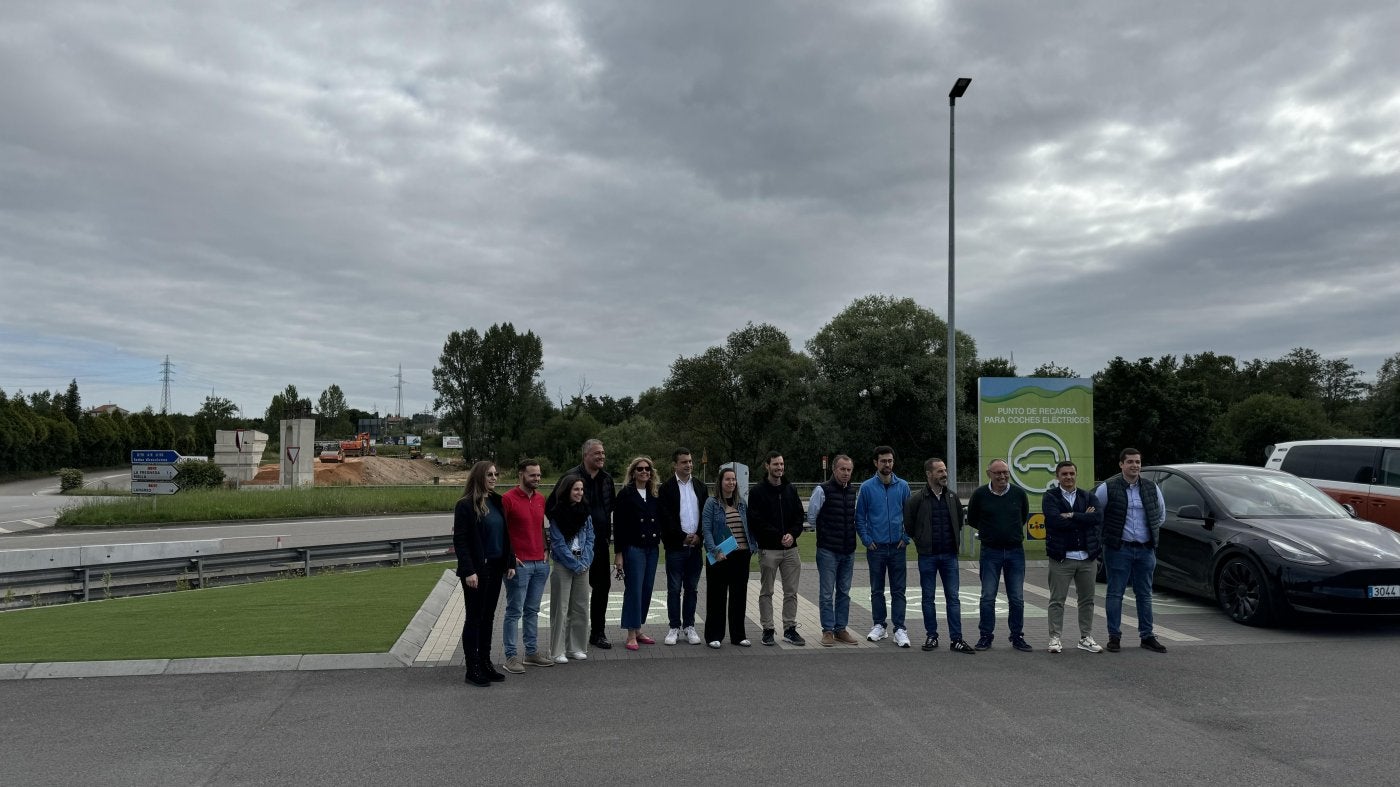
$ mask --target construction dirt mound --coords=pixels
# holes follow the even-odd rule
[[[431,460],[373,457],[348,457],[342,462],[322,463],[319,459],[315,461],[315,486],[355,485],[419,485],[432,484],[435,476],[442,485],[457,485],[465,483],[466,471],[459,466],[437,465]],[[279,464],[260,465],[258,473],[248,484],[259,485],[274,485],[278,483]]]

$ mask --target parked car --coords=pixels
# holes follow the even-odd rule
[[[1238,465],[1193,464],[1145,467],[1142,475],[1160,486],[1167,514],[1158,545],[1155,585],[1214,599],[1233,620],[1248,625],[1269,625],[1296,611],[1366,615],[1400,615],[1400,534],[1360,518],[1302,479],[1281,471]]]
[[[1338,502],[1353,506],[1359,516],[1400,532],[1400,439],[1331,439],[1287,442],[1272,447],[1265,466],[1294,474],[1321,489]]]

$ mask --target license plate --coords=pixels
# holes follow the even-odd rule
[[[1400,598],[1400,585],[1374,585],[1368,587],[1368,598]]]

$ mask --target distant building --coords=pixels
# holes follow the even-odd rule
[[[94,416],[117,414],[124,417],[131,415],[129,411],[117,405],[108,403],[91,408],[87,411],[87,415]]]

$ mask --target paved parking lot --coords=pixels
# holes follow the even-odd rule
[[[1215,645],[1279,644],[1321,641],[1345,636],[1400,637],[1400,621],[1365,621],[1312,617],[1284,627],[1261,629],[1234,624],[1209,601],[1158,590],[1154,595],[1154,629],[1161,642],[1170,649]],[[774,655],[792,653],[830,653],[841,650],[895,648],[891,639],[872,644],[864,638],[872,625],[868,573],[863,563],[857,565],[851,591],[850,629],[860,640],[859,645],[824,648],[817,644],[821,631],[817,601],[817,574],[815,564],[803,565],[797,617],[799,631],[808,642],[804,647],[781,642],[772,647],[761,647],[758,606],[759,578],[756,567],[749,582],[747,632],[754,645],[751,655]],[[659,643],[631,653],[617,646],[608,652],[590,648],[590,660],[635,660],[641,658],[685,658],[735,655],[744,650],[726,644],[718,653],[702,645],[661,645],[667,622],[664,566],[659,568],[646,630]],[[463,665],[460,639],[463,611],[460,587],[446,606],[416,662],[420,666]],[[1028,566],[1025,588],[1025,628],[1027,640],[1043,655],[1048,641],[1046,618],[1049,595],[1043,561]],[[962,564],[960,595],[964,636],[971,643],[977,638],[980,583],[975,563]],[[917,566],[911,562],[908,569],[906,622],[915,653],[924,639]],[[1065,616],[1066,651],[1055,658],[1097,657],[1074,649],[1072,637],[1077,638],[1076,606],[1072,589]],[[609,639],[620,644],[621,583],[614,582],[608,605]],[[1122,624],[1125,646],[1138,647],[1132,589],[1126,591]],[[1006,623],[1007,607],[1004,592],[998,595],[995,650],[1008,650]],[[1097,584],[1094,635],[1101,645],[1107,641],[1103,593],[1105,585]],[[547,650],[549,629],[549,594],[547,589],[541,604],[539,643]],[[949,643],[941,588],[937,597],[941,653]],[[504,589],[497,613],[496,660],[503,660],[498,629],[505,607]],[[702,576],[696,628],[703,633],[705,583]],[[781,616],[781,583],[776,584],[774,596],[775,615]]]

